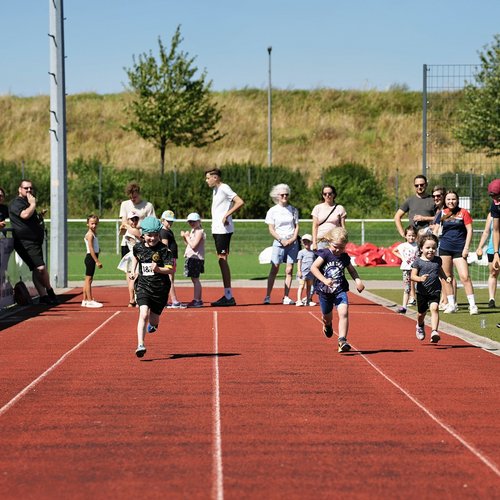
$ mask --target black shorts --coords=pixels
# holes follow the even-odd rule
[[[451,256],[453,260],[454,259],[459,258],[463,258],[462,255],[462,251],[459,252],[444,250],[440,248],[439,251],[439,256]]]
[[[95,273],[96,266],[96,262],[95,261],[90,254],[89,252],[85,257],[84,261],[86,270],[85,272],[85,276],[88,276],[93,277]],[[98,257],[99,253],[95,255]]]
[[[136,301],[139,306],[145,305],[149,307],[150,311],[156,314],[160,315],[167,304],[170,287],[166,288],[166,292],[153,296],[145,290],[137,286],[135,290],[136,294]]]
[[[29,268],[32,271],[40,267],[45,267],[45,264],[43,254],[43,242],[37,242],[26,240],[21,240],[14,238],[14,249]]]
[[[416,295],[417,304],[417,308],[418,312],[422,314],[428,311],[431,303],[435,302],[435,303],[439,304],[441,295],[441,293],[439,292],[431,294],[423,294],[417,292]]]
[[[214,238],[217,255],[229,255],[230,251],[230,244],[231,238],[233,233],[226,233],[222,234],[213,234],[213,238]]]
[[[204,260],[199,259],[191,257],[186,259],[184,265],[184,276],[194,278],[199,278],[200,274],[204,273]]]
[[[123,257],[130,251],[128,246],[126,245],[122,246],[121,247],[121,257]]]

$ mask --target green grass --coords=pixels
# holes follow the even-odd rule
[[[440,313],[440,321],[444,321],[451,324],[481,336],[500,342],[500,329],[495,326],[500,320],[500,315],[497,309],[487,309],[488,295],[487,289],[475,289],[475,295],[480,315],[470,316],[468,310],[468,304],[463,289],[458,289],[458,303],[460,310],[454,314],[444,314]],[[376,289],[368,291],[374,294],[389,300],[397,304],[401,304],[402,294],[402,290],[388,289]],[[486,328],[480,328],[481,319],[486,319]]]

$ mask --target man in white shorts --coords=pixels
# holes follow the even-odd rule
[[[230,241],[235,228],[231,216],[244,205],[244,201],[232,190],[230,186],[221,181],[222,174],[219,168],[214,168],[209,170],[205,171],[205,180],[208,186],[213,189],[213,197],[211,210],[212,224],[211,230],[214,239],[223,281],[224,289],[224,295],[218,300],[210,304],[213,306],[235,306],[236,302],[232,294],[231,283],[231,275],[228,262],[228,258],[230,251]]]

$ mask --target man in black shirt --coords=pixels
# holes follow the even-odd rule
[[[48,272],[44,261],[43,252],[43,243],[45,235],[45,229],[42,215],[37,212],[36,207],[37,200],[34,195],[33,185],[30,180],[23,179],[20,184],[18,190],[18,196],[9,204],[9,215],[13,232],[15,250],[32,272],[33,278],[33,282],[39,294],[41,303],[48,304],[57,304],[57,298],[51,286]]]

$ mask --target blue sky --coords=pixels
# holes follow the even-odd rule
[[[341,0],[182,0],[64,0],[67,94],[84,92],[113,93],[122,91],[126,82],[124,67],[132,66],[132,56],[151,51],[156,54],[158,35],[168,44],[179,23],[184,39],[182,49],[195,56],[197,68],[206,69],[214,90],[227,90],[247,87],[268,88],[268,46],[272,46],[272,81],[274,87],[285,89],[311,89],[321,87],[344,89],[386,89],[395,84],[404,84],[414,91],[422,88],[422,64],[473,64],[478,62],[478,52],[493,41],[494,34],[500,32],[500,0],[494,0]],[[48,38],[49,0],[2,0],[0,14],[0,95],[9,94],[27,96],[49,93],[49,47]]]

